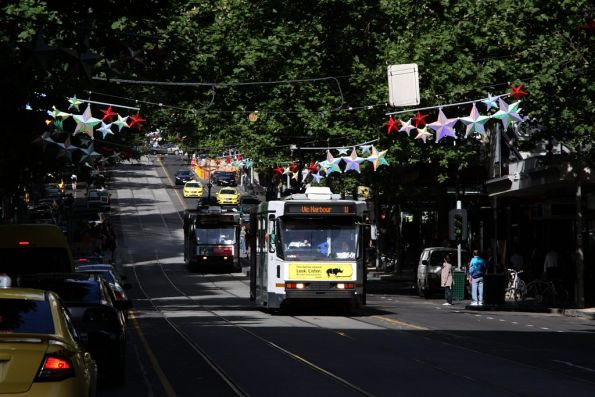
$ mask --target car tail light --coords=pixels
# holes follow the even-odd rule
[[[336,285],[338,289],[353,289],[355,287],[354,283],[337,283]]]
[[[60,381],[75,376],[74,370],[70,360],[65,357],[57,355],[46,355],[36,378],[36,382],[45,382]]]
[[[30,244],[30,242],[28,241],[19,241],[18,244],[20,246],[29,246]]]
[[[88,309],[85,311],[84,318],[85,321],[96,322],[100,321],[101,322],[106,322],[115,320],[115,315],[114,311],[108,309],[98,308],[93,309]]]
[[[286,284],[286,289],[304,289],[305,285],[306,284],[302,283],[289,282],[287,283]]]

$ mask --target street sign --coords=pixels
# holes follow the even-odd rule
[[[388,76],[389,98],[389,104],[393,107],[419,105],[420,103],[419,80],[418,65],[416,64],[403,64],[399,65],[390,65],[387,72]]]

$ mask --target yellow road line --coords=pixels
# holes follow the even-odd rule
[[[141,328],[140,324],[135,316],[132,310],[129,313],[130,318],[134,324],[135,329],[136,329],[142,344],[148,357],[151,364],[156,374],[168,397],[177,397],[177,396],[172,386],[169,382],[166,376],[161,368],[155,355],[149,345],[147,341]]]
[[[372,318],[375,318],[379,320],[384,321],[395,324],[419,330],[422,330],[427,331],[431,329],[424,327],[405,322],[398,320],[396,320],[382,316],[376,316],[372,316]]]
[[[174,192],[176,195],[183,208],[186,208],[185,203],[183,199],[180,195],[177,189],[175,189],[176,186],[175,183],[170,177],[166,169],[165,170],[164,162],[159,157],[159,161],[165,175],[169,181],[170,185],[174,187]],[[181,220],[182,219],[180,215],[178,212],[178,216]]]

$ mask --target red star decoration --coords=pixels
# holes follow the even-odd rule
[[[392,130],[394,129],[397,133],[400,125],[399,121],[395,121],[392,117],[393,116],[389,116],[389,118],[388,122],[383,125],[386,125],[387,127],[387,135],[390,135]]]
[[[313,173],[319,172],[318,171],[318,163],[316,163],[312,162],[307,168]]]
[[[285,169],[283,167],[279,166],[277,166],[274,170],[275,174],[280,175],[282,175],[284,173]]]
[[[595,21],[593,17],[592,16],[588,16],[587,18],[586,16],[586,23],[583,25],[581,25],[581,29],[585,30],[587,34],[592,35],[595,33]]]
[[[219,166],[220,164],[220,160],[216,160],[216,165]]]
[[[241,154],[237,154],[236,156],[236,160],[239,161],[243,159],[242,155]]]
[[[422,128],[425,124],[426,126],[425,118],[428,117],[428,114],[422,114],[418,111],[416,115],[411,119],[414,120],[416,128],[421,126]]]
[[[112,107],[111,105],[106,109],[100,109],[100,111],[105,115],[102,117],[102,121],[105,121],[107,118],[109,122],[111,122],[113,118],[117,115],[117,113],[112,111]]]
[[[523,91],[524,86],[523,85],[523,84],[518,85],[520,86],[515,86],[511,85],[512,92],[509,94],[517,100],[521,99],[521,97],[528,94],[527,92]]]
[[[299,165],[295,162],[291,164],[289,168],[290,168],[290,171],[295,172],[297,172],[299,169]]]
[[[140,131],[141,125],[141,123],[147,122],[145,121],[147,120],[140,118],[139,112],[136,112],[138,113],[134,116],[131,116],[129,117],[131,121],[129,124],[129,128],[131,128],[134,126],[136,126]]]
[[[231,163],[231,157],[229,156],[227,156],[225,160],[226,163],[229,164]]]

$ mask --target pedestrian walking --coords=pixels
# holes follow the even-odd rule
[[[446,302],[442,305],[452,305],[453,296],[452,291],[452,287],[454,283],[452,271],[452,265],[451,260],[448,254],[444,256],[444,259],[441,272],[441,285],[445,290],[445,296]]]
[[[469,267],[468,274],[471,284],[471,291],[472,299],[471,306],[483,306],[483,297],[484,275],[486,271],[486,264],[483,258],[479,254],[479,250],[473,250],[473,257],[470,262]]]
[[[78,179],[76,174],[72,174],[71,177],[71,182],[72,190],[73,192],[77,190],[77,179]]]
[[[543,272],[545,280],[556,280],[559,276],[558,264],[559,256],[555,249],[552,247],[545,256],[544,263],[544,267]]]

